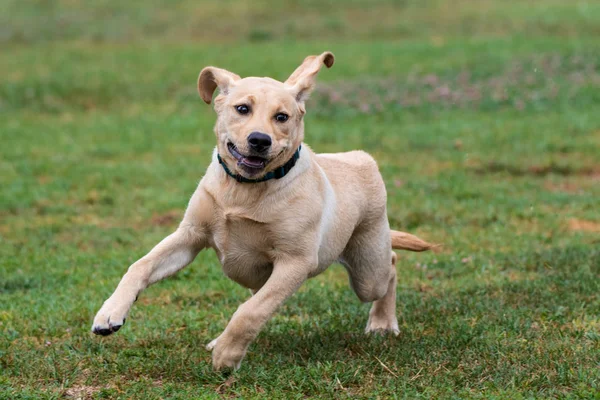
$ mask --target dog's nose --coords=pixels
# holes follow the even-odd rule
[[[263,133],[257,132],[252,132],[248,137],[248,142],[250,147],[254,150],[258,152],[263,152],[268,149],[272,145],[272,141],[269,135]]]

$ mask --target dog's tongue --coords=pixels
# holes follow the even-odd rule
[[[263,168],[264,166],[264,159],[263,159],[259,157],[254,157],[250,156],[248,157],[243,157],[241,161],[246,165],[253,168]]]

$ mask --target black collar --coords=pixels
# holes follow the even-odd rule
[[[232,177],[238,182],[243,183],[257,183],[266,181],[272,179],[280,179],[289,173],[289,172],[295,165],[300,156],[301,145],[300,145],[290,160],[280,167],[274,170],[269,172],[264,176],[258,179],[249,179],[237,174],[232,173],[226,165],[218,153],[217,156],[219,162],[227,174]]]

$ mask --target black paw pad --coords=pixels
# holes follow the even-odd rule
[[[93,333],[104,336],[110,335],[112,332],[110,329],[106,328],[94,328]]]

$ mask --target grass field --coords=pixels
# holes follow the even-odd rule
[[[600,398],[600,41],[600,1],[354,1],[211,2],[35,1],[3,0],[0,7],[0,399],[93,398],[207,398],[221,396],[251,398]],[[224,277],[213,251],[205,251],[183,272],[146,290],[135,305],[124,328],[112,337],[102,338],[90,334],[92,317],[114,288],[127,267],[175,228],[208,162],[214,143],[214,113],[196,95],[196,77],[202,66],[217,65],[241,74],[286,78],[304,57],[327,49],[336,53],[335,67],[322,72],[306,116],[306,141],[319,153],[363,148],[375,156],[388,186],[391,225],[444,245],[440,253],[402,253],[398,268],[400,337],[366,337],[363,333],[369,306],[360,303],[348,286],[345,271],[337,265],[307,283],[278,313],[252,345],[240,371],[228,376],[213,372],[204,345],[219,334],[248,292]]]

